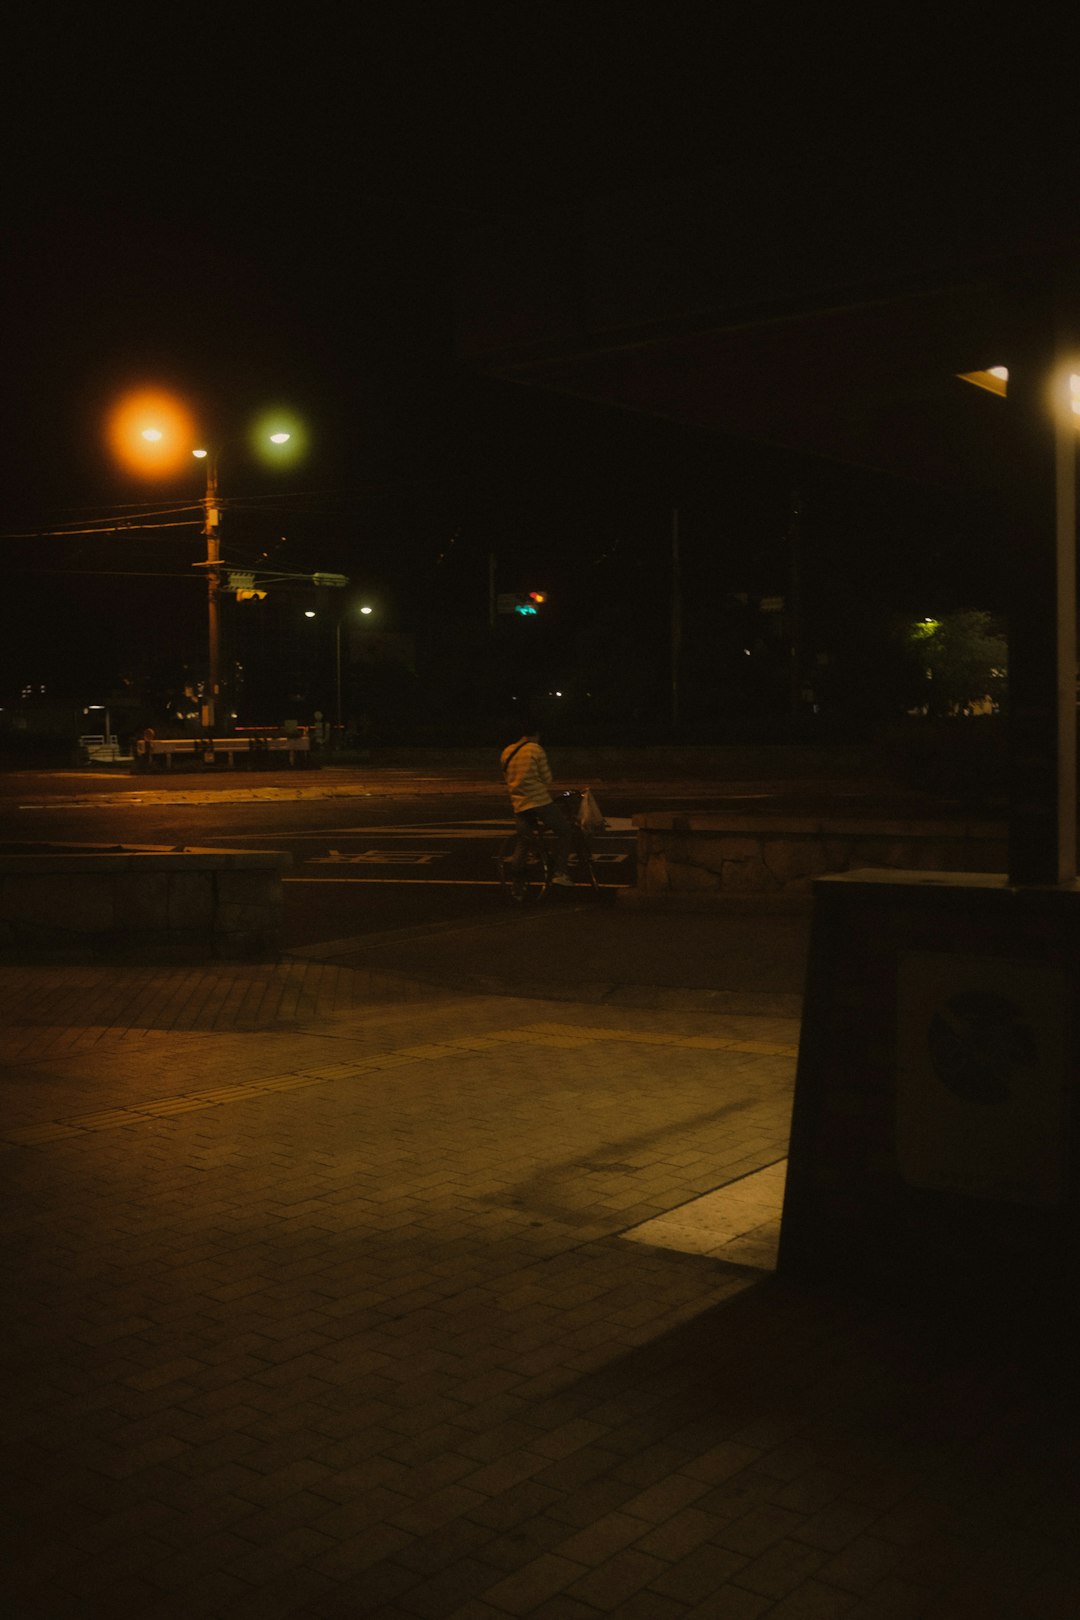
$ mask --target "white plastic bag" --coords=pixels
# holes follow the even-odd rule
[[[577,813],[577,823],[587,835],[602,832],[605,828],[605,819],[590,789],[584,789]]]

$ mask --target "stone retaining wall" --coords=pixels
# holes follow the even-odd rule
[[[282,947],[283,906],[281,874],[292,862],[288,853],[133,846],[102,847],[26,845],[0,849],[0,955],[9,960],[78,959],[120,957],[153,961],[274,959]]]
[[[762,814],[754,816],[653,812],[633,816],[637,839],[637,897],[721,897],[745,895],[809,896],[813,877],[867,867],[921,871],[1004,872],[1007,864],[1005,828],[997,823],[956,820],[890,820],[840,816],[820,817]]]

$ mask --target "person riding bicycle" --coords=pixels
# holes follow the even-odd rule
[[[520,740],[507,746],[501,753],[501,764],[518,830],[518,836],[511,862],[512,885],[516,894],[522,887],[531,831],[537,822],[550,829],[556,838],[554,885],[571,888],[573,881],[568,871],[573,828],[550,792],[553,779],[546,753],[540,745],[537,723],[529,718]]]

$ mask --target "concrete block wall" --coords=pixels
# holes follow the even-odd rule
[[[72,846],[13,846],[0,851],[0,955],[10,960],[124,957],[160,961],[208,959],[261,960],[276,958],[282,947],[283,903],[281,876],[291,859],[283,852],[249,852],[206,849],[177,850],[133,845],[119,850]]]
[[[997,823],[956,820],[888,820],[854,817],[813,817],[764,813],[756,816],[652,812],[633,817],[637,832],[637,895],[650,897],[675,896],[713,897],[759,894],[808,897],[814,877],[865,867],[921,871],[1003,872],[1007,865],[1005,828]]]
[[[877,870],[836,874],[816,882],[779,1260],[781,1275],[963,1311],[988,1310],[1036,1335],[1072,1320],[1080,1259],[1080,1155],[1075,1124],[1080,1073],[1074,1012],[1080,993],[1080,884],[1012,889],[1002,874]]]

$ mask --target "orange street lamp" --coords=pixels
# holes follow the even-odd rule
[[[194,423],[185,405],[161,389],[144,388],[126,395],[111,412],[107,426],[108,443],[113,454],[128,471],[141,478],[158,478],[179,472],[183,466],[189,447],[195,440]]]

